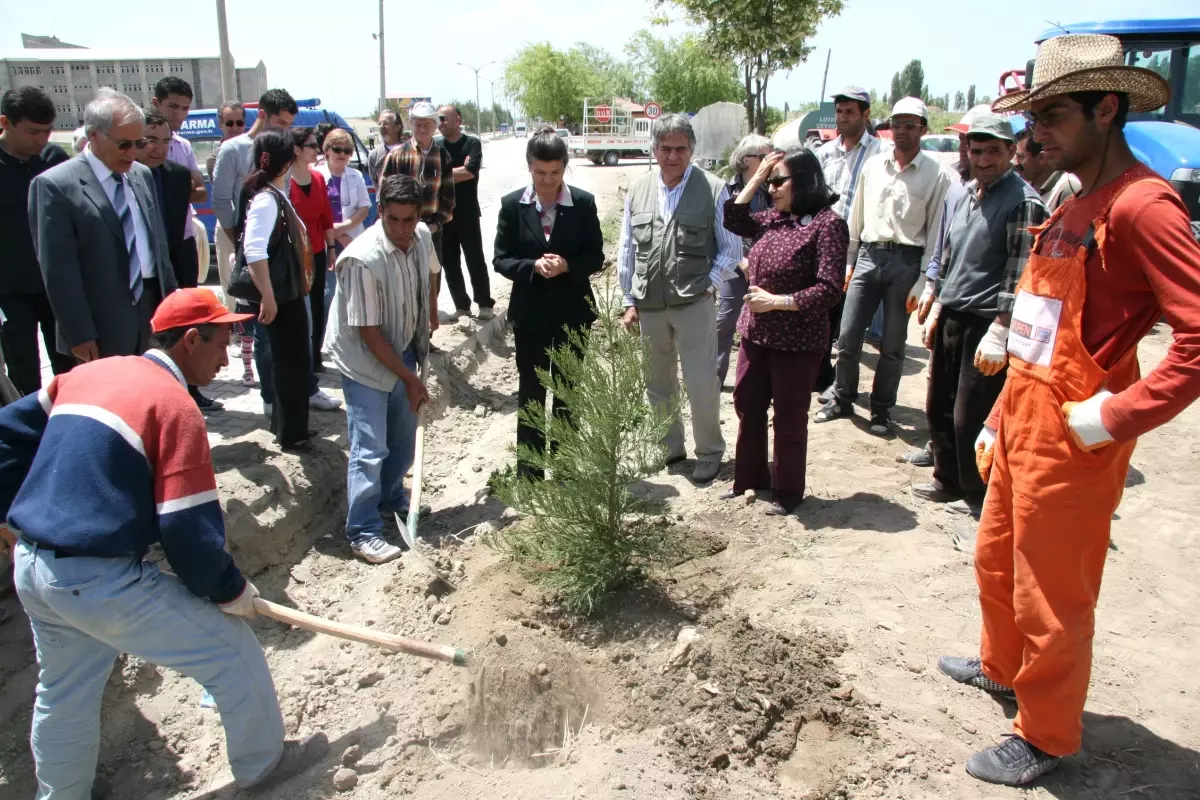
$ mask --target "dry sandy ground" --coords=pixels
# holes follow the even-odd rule
[[[1200,467],[1200,408],[1141,441],[1118,519],[1096,626],[1096,653],[1082,752],[1027,793],[982,785],[965,774],[961,762],[1005,732],[1014,709],[945,680],[935,669],[938,654],[971,652],[977,647],[979,618],[970,551],[973,527],[911,497],[909,487],[927,476],[895,459],[922,440],[925,352],[910,345],[893,439],[873,438],[857,418],[811,428],[809,493],[797,520],[766,518],[763,505],[717,500],[732,476],[731,464],[711,487],[693,486],[689,464],[665,471],[640,487],[670,505],[664,523],[700,546],[662,579],[660,589],[623,593],[604,620],[572,620],[473,535],[479,522],[493,530],[515,521],[494,499],[475,500],[491,471],[508,463],[515,430],[515,369],[506,348],[491,352],[471,377],[451,382],[451,408],[429,431],[426,486],[434,511],[421,530],[467,573],[457,592],[444,594],[412,558],[374,568],[353,559],[340,536],[341,499],[328,510],[328,531],[303,558],[254,576],[266,597],[339,620],[474,649],[477,666],[465,671],[297,631],[263,619],[253,624],[267,650],[289,727],[300,734],[324,729],[334,743],[329,757],[266,798],[599,798],[756,797],[1015,798],[1022,796],[1083,800],[1200,798],[1200,655],[1196,617],[1198,549],[1192,506]],[[101,771],[116,798],[234,798],[217,713],[200,707],[200,687],[172,673],[128,660],[120,664],[106,693]],[[8,692],[0,714],[0,797],[31,798],[27,699]],[[28,630],[10,598],[14,620],[0,627],[0,675],[12,674],[28,657]],[[1161,327],[1141,346],[1144,369],[1161,359],[1170,333]],[[601,200],[612,209],[623,169],[602,180]],[[737,422],[726,392],[722,418],[731,455]],[[343,752],[354,745],[355,771],[338,773]],[[676,641],[685,628],[699,635],[686,653]],[[868,347],[864,386],[875,360]]]

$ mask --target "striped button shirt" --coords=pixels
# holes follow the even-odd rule
[[[890,146],[890,143],[864,132],[858,143],[852,148],[846,149],[841,135],[823,145],[815,151],[827,182],[831,189],[841,195],[833,207],[834,211],[844,219],[848,219],[858,187],[862,168],[867,159]]]

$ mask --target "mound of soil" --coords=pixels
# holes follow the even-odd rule
[[[733,764],[770,766],[789,757],[795,749],[798,733],[805,719],[819,719],[858,734],[869,730],[868,718],[846,703],[852,699],[830,690],[842,685],[833,661],[846,649],[843,638],[809,626],[790,634],[759,627],[744,615],[718,617],[707,624],[684,628],[666,658],[641,661],[640,673],[627,679],[633,701],[623,710],[626,718],[636,729],[665,724],[664,741],[683,765],[695,771],[724,770]]]

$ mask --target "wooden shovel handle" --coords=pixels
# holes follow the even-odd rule
[[[270,602],[257,596],[253,601],[256,612],[296,627],[357,642],[378,646],[393,652],[401,652],[420,657],[451,663],[456,666],[466,666],[468,657],[464,650],[444,645],[437,645],[329,620]]]

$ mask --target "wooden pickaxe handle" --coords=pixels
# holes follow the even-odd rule
[[[450,663],[456,666],[467,666],[468,654],[464,650],[450,646],[433,644],[338,622],[312,615],[256,597],[253,602],[256,612],[296,627],[357,642],[378,646],[393,652],[401,652],[416,656]]]

